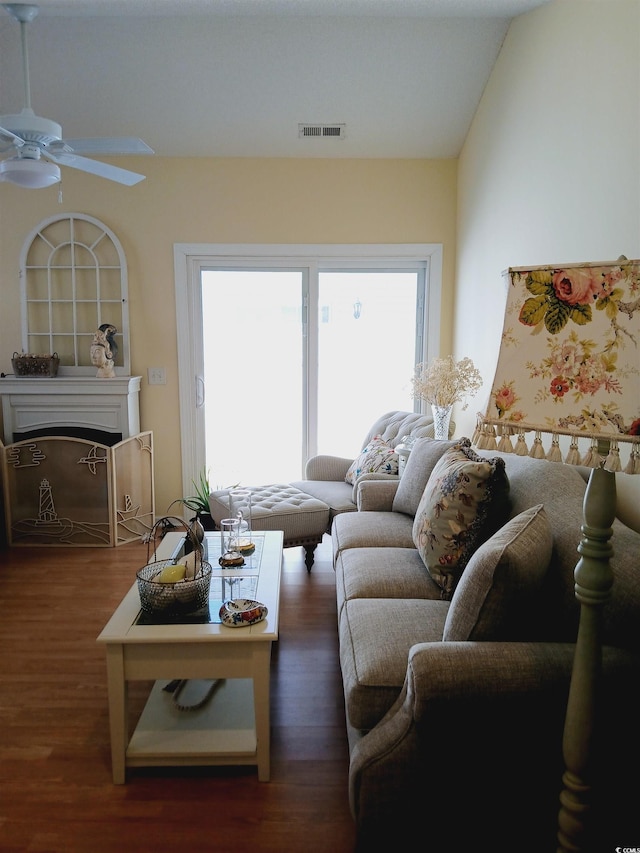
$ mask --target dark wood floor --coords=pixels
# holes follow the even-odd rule
[[[330,560],[330,540],[326,536],[310,575],[305,569],[302,549],[285,550],[279,641],[272,652],[272,762],[270,783],[258,783],[255,768],[145,768],[130,770],[126,786],[112,785],[104,650],[95,640],[146,560],[146,546],[138,544],[111,549],[19,548],[0,550],[0,848],[2,852],[106,853],[202,851],[353,852],[354,828],[348,806],[347,782],[348,756],[338,659],[334,576]],[[139,713],[149,685],[135,683],[131,690],[133,710]]]

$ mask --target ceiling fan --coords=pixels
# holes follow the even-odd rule
[[[19,114],[0,116],[0,152],[13,152],[13,156],[0,161],[0,181],[9,181],[26,188],[43,188],[57,183],[61,178],[60,165],[77,169],[129,186],[142,180],[146,176],[82,156],[78,154],[108,155],[125,154],[154,154],[153,150],[141,140],[133,137],[82,139],[62,139],[62,126],[51,120],[36,115],[31,108],[26,26],[35,19],[39,10],[37,5],[17,3],[1,4],[11,16],[20,23],[21,32],[25,106]]]

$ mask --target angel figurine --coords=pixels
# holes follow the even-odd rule
[[[111,378],[115,377],[114,361],[117,353],[117,344],[115,343],[114,336],[117,332],[116,327],[111,324],[106,323],[101,325],[94,335],[90,351],[91,359],[91,363],[98,368],[96,375],[99,378]]]

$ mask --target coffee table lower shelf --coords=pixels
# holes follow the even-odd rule
[[[105,646],[113,782],[125,784],[127,767],[193,765],[256,765],[259,782],[268,782],[270,777],[270,672],[272,643],[278,641],[278,625],[283,536],[282,530],[256,534],[258,559],[253,556],[243,575],[258,578],[254,596],[267,607],[267,616],[261,622],[238,628],[230,627],[213,620],[178,623],[147,623],[140,619],[141,605],[137,583],[132,584],[97,640]],[[172,679],[203,680],[216,678],[225,679],[202,708],[184,712],[175,706],[172,695],[162,688]],[[128,684],[135,681],[151,682],[153,687],[134,732],[130,735]],[[158,560],[176,557],[184,545],[183,534],[166,533],[154,555]],[[185,704],[193,703],[193,694],[187,685],[179,700]],[[221,547],[213,534],[212,549]],[[225,583],[234,577],[225,575]]]
[[[180,710],[174,704],[172,694],[162,690],[168,681],[156,681],[127,747],[125,763],[129,767],[157,766],[254,765],[258,763],[252,679],[226,679],[203,707],[192,710]]]

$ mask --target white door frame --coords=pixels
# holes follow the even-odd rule
[[[333,263],[361,261],[390,262],[427,262],[425,313],[425,349],[423,360],[428,361],[439,354],[442,276],[442,244],[232,244],[176,243],[174,247],[174,260],[182,473],[183,494],[192,493],[192,481],[197,480],[205,459],[204,389],[202,355],[203,350],[200,293],[201,269],[230,263],[275,264],[313,267],[324,259]],[[316,334],[317,319],[310,310],[308,319],[310,334]]]

